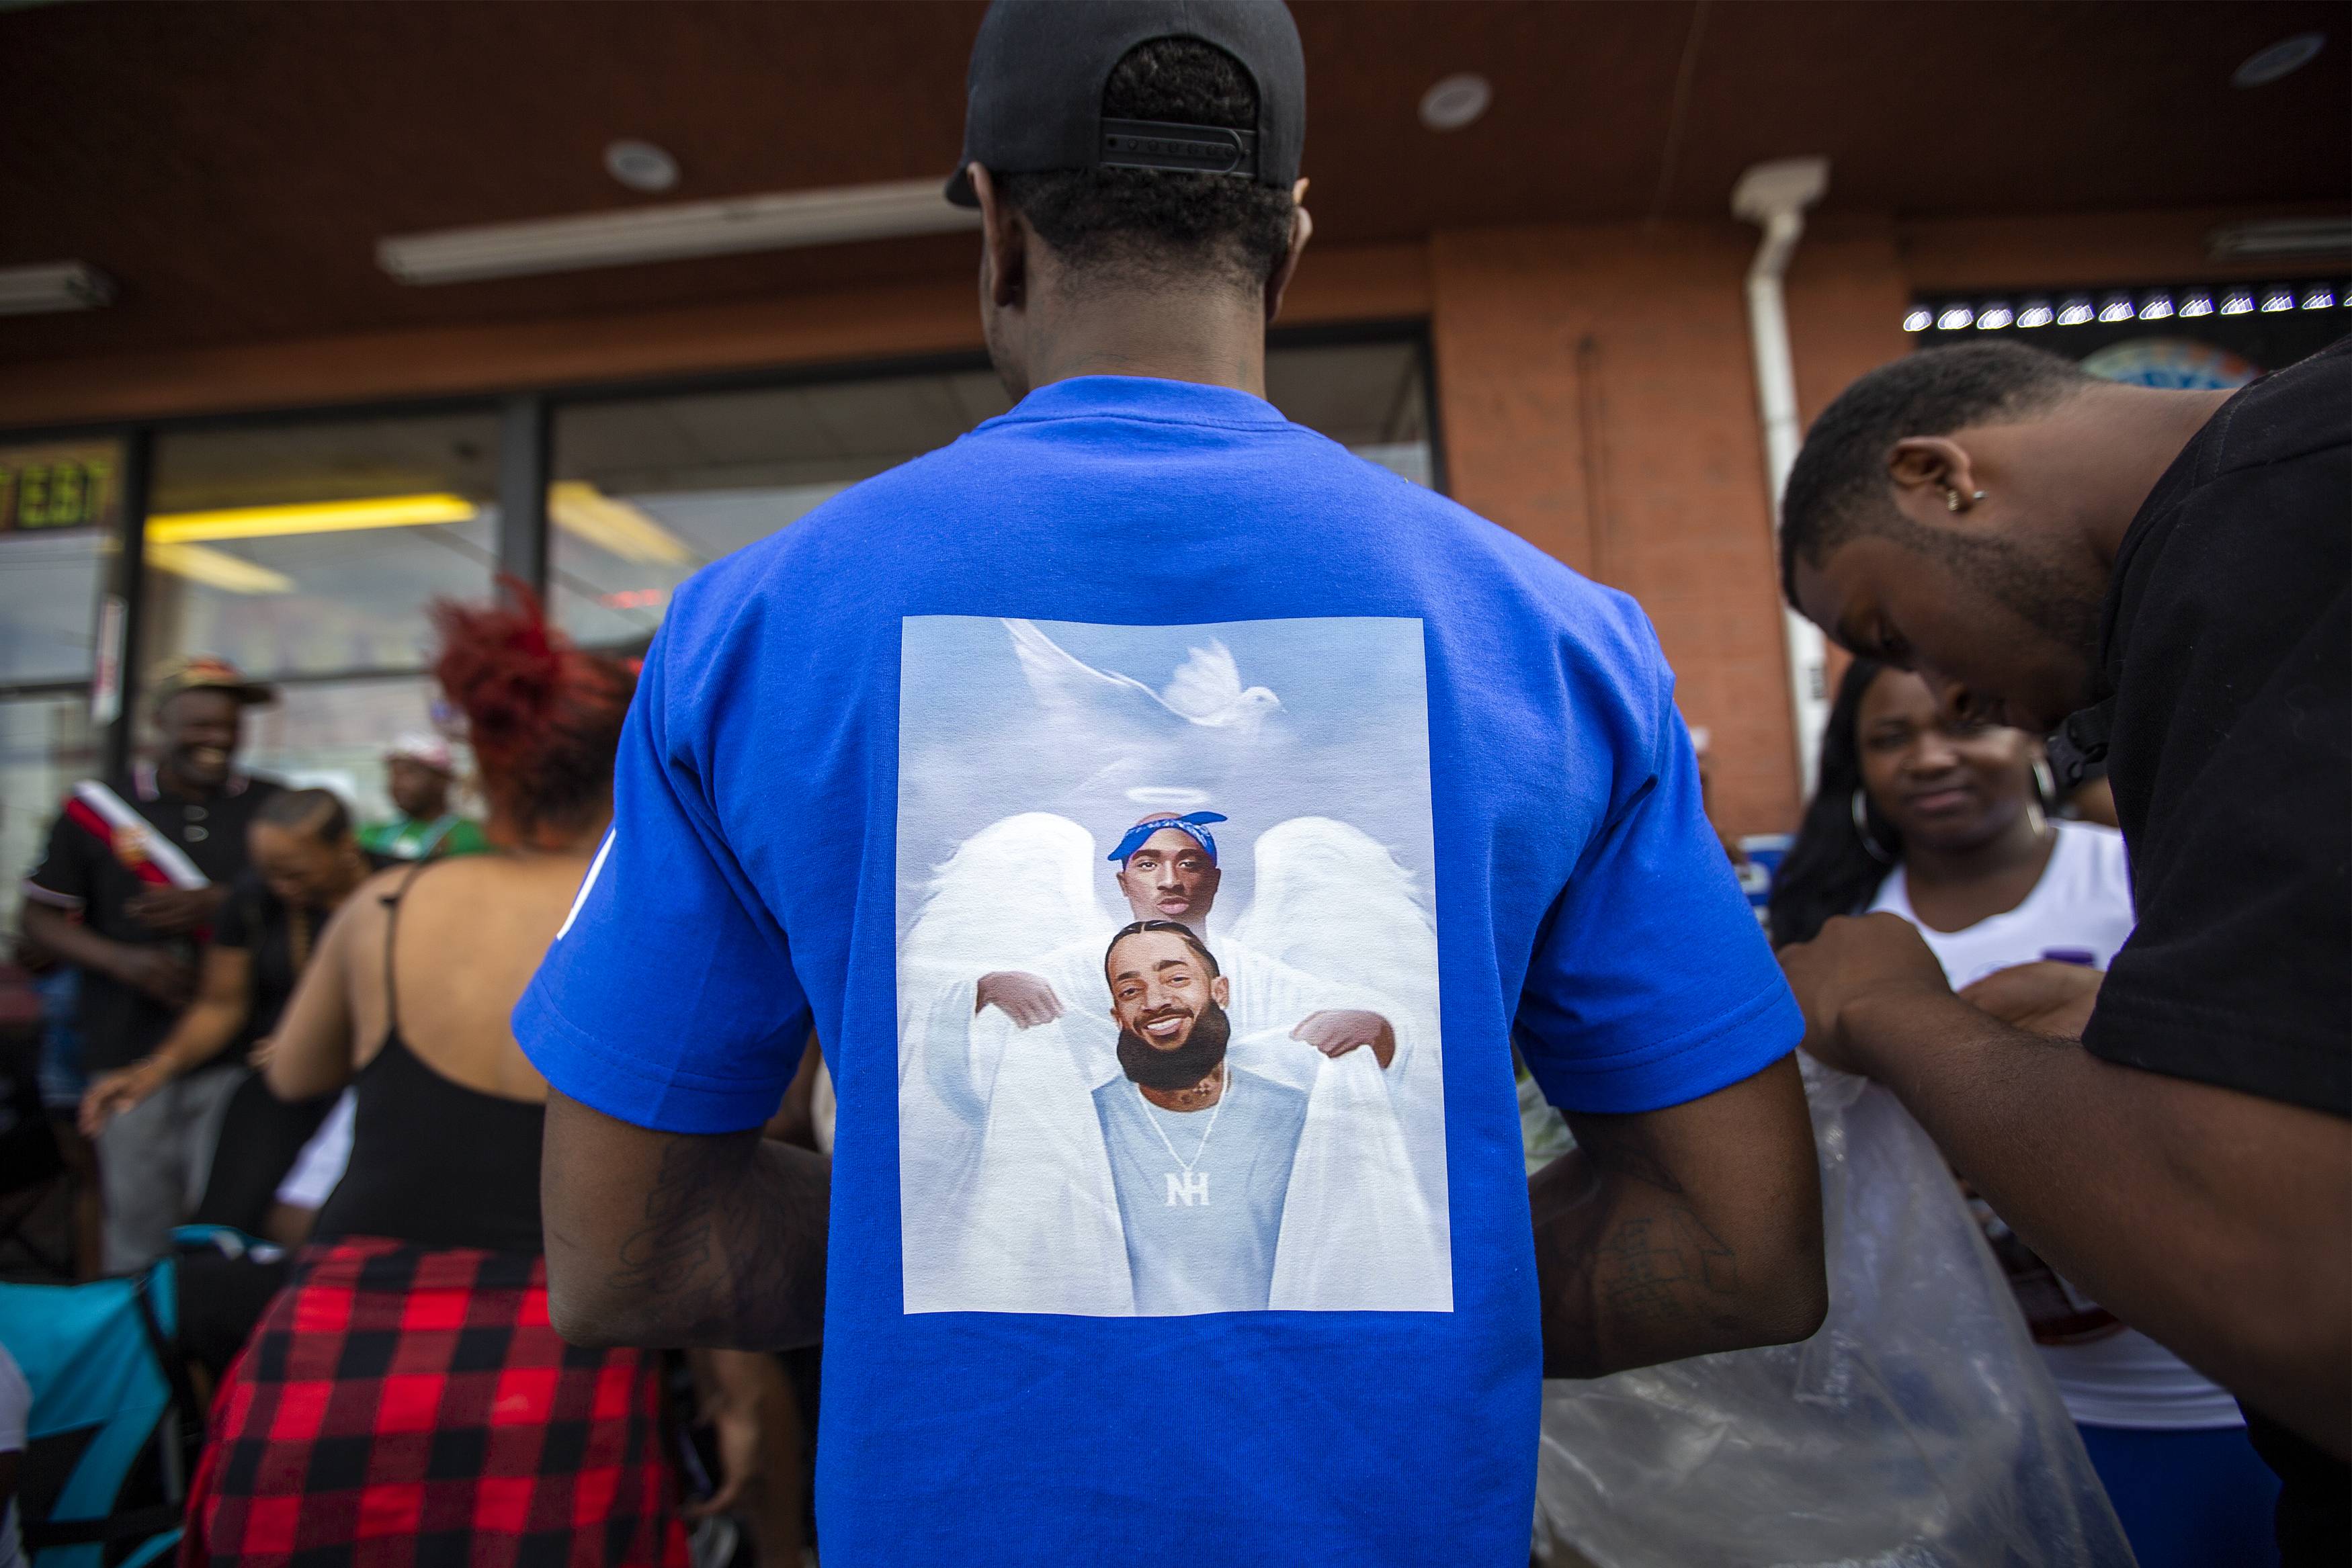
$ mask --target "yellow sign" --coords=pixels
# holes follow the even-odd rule
[[[120,520],[121,448],[118,442],[80,442],[0,446],[0,532],[78,528],[110,528]]]

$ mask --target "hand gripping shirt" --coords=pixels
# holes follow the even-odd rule
[[[814,1026],[838,1092],[818,1498],[832,1563],[1524,1564],[1535,1473],[1541,1346],[1511,1034],[1549,1097],[1570,1110],[1629,1113],[1687,1103],[1756,1073],[1791,1050],[1802,1026],[1700,805],[1696,768],[1654,634],[1633,602],[1229,388],[1094,376],[1049,384],[949,447],[864,483],[683,586],[650,653],[617,762],[614,827],[514,1025],[556,1090],[629,1123],[686,1134],[755,1127],[775,1110]],[[1145,1106],[1133,1074],[1176,1048],[1238,1088],[1222,1121]],[[1213,846],[1170,827],[1122,847],[1138,824],[1215,812]]]

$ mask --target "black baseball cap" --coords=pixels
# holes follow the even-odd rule
[[[1299,176],[1305,119],[1303,53],[1295,23],[1283,0],[993,0],[979,31],[969,67],[966,126],[962,155],[945,189],[950,202],[968,208],[979,204],[966,171],[975,162],[995,172],[1021,173],[1104,166],[1146,167],[1229,173],[1287,191]],[[1257,89],[1257,122],[1255,131],[1105,119],[1101,109],[1108,79],[1119,59],[1139,45],[1166,37],[1193,38],[1225,51],[1247,71]]]

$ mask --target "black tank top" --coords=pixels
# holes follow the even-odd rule
[[[432,1068],[409,1049],[400,1030],[393,959],[400,901],[429,862],[424,862],[383,901],[387,910],[384,967],[388,1023],[383,1047],[355,1077],[352,1150],[345,1174],[319,1213],[312,1239],[322,1241],[373,1235],[432,1246],[536,1254],[543,1249],[539,1184],[544,1106],[481,1092],[458,1083]]]

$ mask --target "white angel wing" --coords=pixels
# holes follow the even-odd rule
[[[1242,687],[1235,658],[1222,642],[1212,638],[1207,648],[1191,647],[1187,660],[1176,669],[1170,684],[1160,695],[1160,700],[1171,709],[1190,718],[1200,719],[1227,711],[1241,702]]]
[[[933,977],[971,976],[1017,965],[1079,939],[1098,937],[1114,924],[1095,894],[1097,848],[1091,834],[1074,821],[1053,813],[1031,812],[999,820],[963,842],[937,872],[900,952],[902,972]]]
[[[1433,1024],[1438,1016],[1436,942],[1433,923],[1413,887],[1412,878],[1387,849],[1351,824],[1323,817],[1299,817],[1275,825],[1255,841],[1254,901],[1232,928],[1234,940],[1325,980],[1358,985],[1396,998]]]
[[[1098,670],[1070,654],[1029,620],[1006,618],[1004,622],[1024,674],[1041,705],[1050,711],[1093,717],[1114,717],[1131,724],[1142,723],[1166,726],[1174,716],[1159,695],[1142,683],[1121,674]]]

